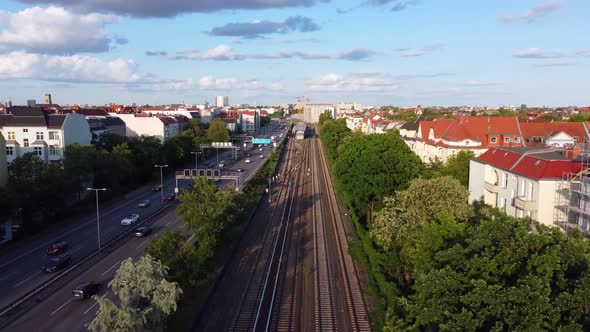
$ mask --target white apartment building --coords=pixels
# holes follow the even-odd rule
[[[361,131],[363,126],[363,115],[359,113],[351,115],[350,115],[346,117],[346,122],[347,128],[348,128],[352,131]]]
[[[91,143],[91,134],[89,125],[84,116],[79,114],[50,114],[44,110],[36,108],[20,108],[12,114],[6,114],[0,115],[0,132],[6,139],[6,160],[9,165],[16,158],[30,152],[36,155],[47,163],[60,163],[63,159],[64,150],[66,146],[75,143],[82,145],[87,145]]]
[[[215,106],[218,107],[222,108],[228,106],[229,104],[228,100],[228,96],[216,96],[215,99]]]
[[[111,116],[120,118],[126,125],[126,137],[152,136],[158,138],[162,142],[169,138],[178,134],[180,128],[176,119],[166,116],[158,117],[143,113],[131,114],[125,114],[109,113]]]
[[[541,147],[533,148],[520,147],[516,148],[498,148],[491,148],[476,159],[470,162],[469,180],[470,202],[482,199],[487,204],[505,211],[508,215],[518,218],[529,217],[545,225],[554,225],[556,220],[563,218],[555,208],[557,195],[557,191],[564,182],[563,175],[567,173],[574,173],[580,170],[582,163],[558,149]]]
[[[304,114],[303,121],[310,123],[318,123],[320,115],[324,113],[325,111],[329,111],[333,118],[336,118],[336,108],[331,104],[305,104],[303,108]]]
[[[0,132],[0,187],[3,187],[7,185],[8,181],[8,172],[6,156],[6,141],[3,135]]]
[[[238,112],[241,114],[240,125],[244,133],[253,133],[260,129],[260,110],[244,110]]]

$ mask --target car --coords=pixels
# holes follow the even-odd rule
[[[132,214],[128,215],[124,218],[121,221],[121,225],[127,226],[136,223],[139,219],[139,215],[137,214]]]
[[[237,171],[238,172],[243,172],[243,169],[242,168],[238,168]]]
[[[251,163],[251,160],[249,158],[245,160],[245,163]]]
[[[164,201],[170,202],[175,200],[175,195],[171,193],[164,195],[163,198]]]
[[[141,226],[143,227],[138,227],[134,233],[135,237],[144,237],[152,233],[152,229],[151,228],[146,226]]]
[[[90,282],[86,282],[79,284],[77,287],[76,286],[72,292],[74,298],[79,299],[87,299],[91,297],[99,292],[101,287],[101,283],[97,281],[88,281]]]
[[[139,208],[145,208],[149,206],[150,204],[150,200],[142,200],[138,205]]]
[[[264,158],[264,155],[262,154],[258,157],[263,158]]]
[[[43,271],[48,272],[48,273],[55,272],[64,268],[68,266],[71,262],[71,255],[69,254],[60,254],[62,255],[51,256],[43,267]]]
[[[53,256],[54,255],[58,255],[64,253],[69,247],[68,243],[65,241],[56,241],[51,244],[47,249],[47,255]]]
[[[159,185],[156,185],[150,189],[152,190],[150,191],[154,192],[158,192],[163,188]]]
[[[225,165],[224,162],[220,162],[218,165],[219,168],[224,168]]]

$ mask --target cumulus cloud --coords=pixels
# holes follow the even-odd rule
[[[105,25],[118,21],[118,16],[93,13],[89,14],[77,14],[67,11],[63,8],[55,7],[42,8],[34,7],[17,12],[0,11],[0,52],[5,52],[18,50],[33,53],[70,54],[81,52],[100,52],[109,51],[111,39],[105,29]],[[114,42],[118,44],[126,43],[126,39],[119,38]]]
[[[400,52],[403,57],[417,57],[422,56],[428,53],[443,49],[445,45],[441,43],[432,43],[434,44],[430,44],[426,45],[419,49],[408,49],[406,48],[397,50]]]
[[[562,9],[566,5],[560,1],[547,1],[528,10],[525,12],[517,14],[504,14],[499,16],[499,21],[506,23],[518,22],[527,23],[535,23],[543,20],[549,16],[557,12]]]
[[[241,37],[244,38],[261,38],[265,35],[274,34],[285,34],[291,32],[311,32],[319,30],[320,28],[313,20],[307,17],[299,16],[295,16],[289,17],[283,22],[276,22],[263,20],[247,23],[230,23],[223,26],[213,28],[206,33],[213,36]]]
[[[98,83],[121,83],[136,82],[142,78],[137,72],[137,66],[133,61],[121,59],[116,59],[111,61],[107,61],[84,55],[62,56],[33,54],[21,52],[13,52],[0,55],[0,79],[28,79],[63,82]]]
[[[389,10],[396,12],[402,11],[418,4],[422,1],[420,0],[367,0],[366,4],[374,6],[386,6],[384,5],[391,6]]]
[[[386,92],[398,89],[399,87],[399,82],[385,75],[381,75],[376,73],[361,73],[361,75],[352,75],[349,77],[345,77],[334,73],[330,73],[308,82],[307,87],[309,90],[319,92],[353,92],[357,91],[370,92]]]
[[[234,77],[224,78],[217,78],[210,75],[200,77],[198,84],[201,90],[267,90],[278,91],[283,89],[282,84],[277,82],[266,85],[254,78],[243,79]]]
[[[556,58],[560,58],[564,56],[561,52],[546,51],[539,48],[530,48],[528,49],[516,52],[513,55],[513,57],[518,58],[541,59]]]
[[[123,37],[118,37],[115,39],[115,43],[118,45],[124,45],[128,44],[129,40],[127,38]]]
[[[149,51],[149,50],[145,52],[146,57],[147,56],[165,56],[169,54],[165,51]]]
[[[107,12],[136,17],[173,17],[179,14],[197,12],[210,12],[222,10],[245,9],[262,9],[296,7],[308,7],[320,3],[328,2],[331,0],[168,0],[164,1],[160,0],[56,0],[16,0],[22,3],[31,4],[52,4],[74,9],[81,12]]]
[[[576,55],[586,57],[590,57],[590,50],[583,50],[576,52]]]
[[[267,54],[244,54],[236,52],[232,47],[225,45],[220,45],[202,52],[197,50],[185,51],[178,52],[168,58],[172,60],[189,60],[206,61],[210,60],[215,61],[235,61],[253,59],[263,60],[282,59],[290,59],[294,58],[310,60],[321,60],[328,59],[339,60],[358,61],[365,60],[375,55],[376,52],[359,48],[347,50],[333,54],[317,53],[298,51],[283,51]]]

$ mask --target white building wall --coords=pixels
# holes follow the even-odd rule
[[[113,116],[119,117],[125,122],[126,128],[127,137],[138,137],[143,135],[155,137],[159,139],[163,142],[165,138],[164,124],[159,118],[155,117],[137,117],[133,114],[123,114],[109,113]]]
[[[469,199],[469,203],[479,200],[484,196],[484,187],[485,171],[486,165],[471,159],[469,167],[469,193],[470,191]]]
[[[4,187],[7,185],[8,181],[8,171],[7,167],[6,148],[5,140],[4,136],[0,133],[0,187]]]
[[[89,125],[84,116],[79,114],[72,113],[67,115],[62,127],[63,135],[63,147],[64,147],[73,143],[78,143],[81,145],[87,145],[91,143],[92,137]],[[46,136],[46,140],[48,140],[49,136]]]

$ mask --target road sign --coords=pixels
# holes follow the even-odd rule
[[[256,144],[270,144],[270,139],[258,138],[253,138],[253,142],[251,143]]]

